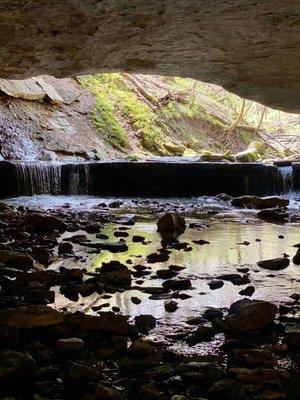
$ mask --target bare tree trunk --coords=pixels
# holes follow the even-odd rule
[[[267,110],[267,107],[264,107],[262,111],[261,117],[255,131],[258,132],[260,129],[262,125],[263,121],[263,119]]]
[[[145,89],[133,76],[129,74],[124,72],[122,75],[123,77],[133,84],[140,94],[144,97],[152,104],[156,106],[158,106],[158,100],[153,96],[145,90]]]
[[[243,98],[241,108],[237,118],[235,122],[228,128],[228,134],[231,134],[234,130],[240,123],[243,118],[245,111],[246,100],[244,99]]]

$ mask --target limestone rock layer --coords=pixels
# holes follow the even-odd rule
[[[189,77],[217,84],[239,95],[265,104],[272,107],[292,112],[300,112],[300,0],[238,0],[102,0],[1,0],[0,5],[0,78],[22,79],[43,74],[48,74],[62,77],[99,72],[122,71]]]

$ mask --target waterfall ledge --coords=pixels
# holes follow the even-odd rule
[[[277,165],[258,163],[235,163],[161,162],[109,162],[66,164],[60,163],[12,162],[0,161],[0,197],[12,197],[20,195],[36,195],[40,194],[63,195],[127,196],[149,196],[158,197],[214,195],[221,193],[226,193],[233,196],[248,195],[266,196],[283,193],[286,189],[287,183],[284,178],[289,177],[295,189],[300,189],[300,164],[295,163],[286,171]]]

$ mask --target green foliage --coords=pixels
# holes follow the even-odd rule
[[[168,154],[164,148],[162,142],[162,133],[161,129],[157,124],[157,116],[146,103],[140,100],[136,94],[128,88],[121,74],[117,73],[111,74],[104,74],[92,76],[86,76],[80,79],[82,84],[94,93],[96,100],[95,107],[92,113],[92,118],[97,129],[101,132],[107,133],[107,139],[114,147],[118,148],[129,147],[128,138],[125,130],[121,125],[120,118],[125,120],[142,139],[142,145],[149,151],[163,155]]]
[[[116,115],[116,108],[112,96],[118,84],[118,81],[115,76],[104,74],[103,75],[87,76],[80,78],[81,84],[89,89],[95,96],[95,105],[91,115],[95,126],[99,132],[105,135],[108,142],[115,148],[120,149],[129,145],[127,135],[125,130],[121,125]]]

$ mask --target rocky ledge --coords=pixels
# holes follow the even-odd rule
[[[23,78],[46,74],[62,77],[99,72],[124,71],[189,77],[217,84],[239,95],[265,104],[272,107],[299,113],[299,22],[299,4],[296,0],[254,2],[249,0],[234,2],[230,1],[178,0],[157,1],[151,0],[117,1],[87,0],[83,1],[39,0],[34,2],[24,1],[2,2],[0,6],[1,20],[0,45],[1,49],[0,78]]]

